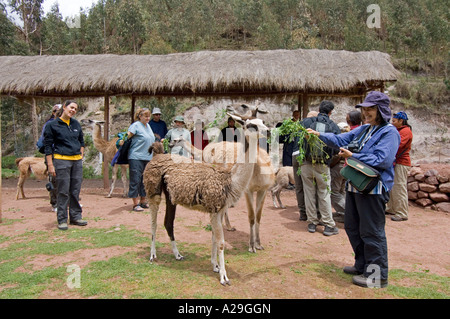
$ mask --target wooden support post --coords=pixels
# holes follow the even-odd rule
[[[134,119],[135,107],[136,97],[132,95],[131,100],[131,123],[130,121],[131,125],[134,121]]]
[[[300,116],[300,120],[303,119],[302,110],[302,100],[301,95],[298,95],[298,98],[297,109],[299,112]]]
[[[105,123],[104,128],[104,139],[108,141],[109,139],[109,96],[105,94],[104,103],[104,119]],[[109,163],[105,162],[105,157],[103,157],[103,175],[104,187],[105,189],[109,189]]]
[[[306,118],[308,113],[309,113],[308,94],[304,93],[303,95],[302,93],[302,103],[303,113],[302,117],[303,119]]]

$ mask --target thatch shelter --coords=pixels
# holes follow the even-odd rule
[[[9,95],[21,98],[58,97],[68,98],[105,96],[105,136],[109,135],[109,96],[129,95],[132,99],[132,113],[134,109],[134,100],[140,96],[167,96],[190,97],[201,96],[226,97],[253,97],[283,95],[298,95],[299,109],[303,108],[303,118],[308,112],[308,96],[335,96],[364,97],[369,90],[383,90],[385,81],[395,81],[399,73],[392,65],[388,54],[376,51],[358,52],[298,49],[293,50],[245,51],[206,51],[160,55],[76,55],[54,56],[0,56],[0,95]]]
[[[0,56],[0,95],[62,97],[79,97],[115,95],[192,96],[205,95],[214,96],[293,94],[362,95],[368,90],[382,88],[384,81],[394,81],[398,74],[391,62],[388,54],[375,51],[365,52],[332,51],[326,50],[273,50],[269,51],[206,51],[160,55],[77,55],[55,56]]]

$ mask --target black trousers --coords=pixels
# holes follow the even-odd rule
[[[56,177],[58,194],[57,201],[57,216],[58,224],[67,223],[68,217],[68,209],[69,211],[69,216],[71,221],[82,219],[82,209],[79,203],[79,197],[81,189],[83,175],[82,172],[82,160],[68,160],[54,159],[53,162],[56,172]]]
[[[345,214],[344,220],[346,232],[355,255],[355,266],[358,271],[363,273],[366,277],[378,275],[374,272],[378,272],[381,280],[388,279],[388,260],[387,243],[385,231],[385,205],[389,198],[389,193],[383,190],[383,194],[378,195],[374,194],[360,194],[347,191],[346,195]]]

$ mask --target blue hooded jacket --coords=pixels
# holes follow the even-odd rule
[[[381,175],[381,180],[387,191],[391,191],[394,181],[394,167],[393,165],[400,142],[400,136],[397,129],[391,124],[386,124],[377,130],[358,153],[353,153],[353,157],[371,166],[379,171]],[[321,133],[319,137],[323,142],[330,146],[339,147],[346,146],[363,132],[370,124],[365,124],[349,132],[336,135],[332,133]]]

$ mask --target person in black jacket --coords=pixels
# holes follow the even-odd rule
[[[308,231],[314,233],[319,222],[325,225],[323,235],[329,236],[338,234],[338,230],[333,219],[330,195],[330,170],[329,166],[332,156],[339,151],[324,146],[324,152],[317,154],[311,154],[308,147],[305,148],[305,158],[301,166],[301,177],[303,185],[305,203],[308,226]],[[340,134],[340,128],[329,118],[334,108],[334,104],[330,101],[322,101],[319,107],[319,113],[317,117],[311,117],[303,120],[302,125],[306,128],[311,128],[316,131]],[[320,213],[320,221],[317,213],[317,209]],[[308,145],[305,141],[304,145]]]
[[[239,142],[241,139],[240,131],[235,125],[235,120],[230,116],[227,121],[228,125],[221,130],[221,133],[218,140],[220,142],[224,141],[233,142]]]
[[[74,225],[83,226],[87,225],[86,221],[82,220],[82,210],[79,201],[79,197],[82,181],[82,160],[84,153],[84,139],[82,129],[80,123],[73,118],[79,108],[76,102],[68,100],[63,105],[57,115],[57,118],[46,125],[44,133],[44,141],[45,153],[49,174],[56,177],[57,188],[58,192],[57,201],[57,215],[58,229],[63,230],[67,230],[68,212],[70,219],[70,224]]]

